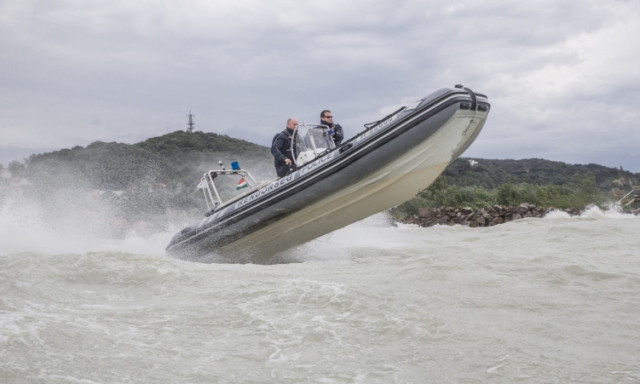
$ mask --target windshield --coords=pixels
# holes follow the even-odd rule
[[[298,167],[311,161],[323,153],[324,153],[336,147],[329,132],[329,127],[322,125],[309,125],[302,123],[296,130],[292,143],[295,162]]]

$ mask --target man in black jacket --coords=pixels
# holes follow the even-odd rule
[[[323,110],[320,116],[321,120],[320,124],[328,126],[330,130],[330,135],[331,135],[336,146],[340,145],[344,137],[343,128],[338,124],[333,124],[333,118],[332,114],[330,110]]]
[[[291,141],[294,133],[298,126],[298,121],[294,118],[289,118],[286,125],[286,129],[276,135],[273,140],[271,149],[271,153],[274,157],[274,164],[278,177],[282,177],[286,175],[291,171],[292,165],[294,165]]]

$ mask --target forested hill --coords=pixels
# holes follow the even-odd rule
[[[163,183],[170,190],[195,183],[209,169],[217,167],[219,161],[223,161],[228,168],[230,161],[242,160],[258,167],[258,172],[273,166],[268,148],[249,142],[213,133],[177,131],[134,144],[95,142],[85,147],[78,146],[68,149],[32,156],[28,159],[25,174],[28,179],[37,180],[47,179],[51,183],[56,184],[73,181],[74,184],[105,190],[125,190],[137,187],[141,184]]]
[[[552,185],[561,186],[575,183],[579,179],[586,177],[593,177],[599,189],[605,192],[617,187],[623,189],[640,184],[640,173],[634,173],[617,168],[612,168],[594,164],[580,165],[534,158],[534,159],[513,160],[509,159],[504,160],[471,158],[460,158],[449,165],[443,174],[448,184],[464,187],[474,186],[489,189],[495,189],[504,184],[519,184],[524,183],[532,185]]]

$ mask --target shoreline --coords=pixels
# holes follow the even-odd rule
[[[583,213],[588,207],[584,209],[572,208],[564,209],[560,209],[549,207],[538,207],[534,204],[523,203],[517,206],[507,206],[495,205],[477,209],[473,209],[469,207],[451,207],[429,208],[419,208],[418,215],[395,220],[405,224],[415,224],[424,227],[428,227],[436,225],[462,225],[472,227],[487,227],[525,218],[542,218],[551,212],[564,212],[572,216],[577,216]],[[640,215],[640,210],[630,211],[631,214]]]

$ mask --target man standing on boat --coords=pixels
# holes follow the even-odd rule
[[[271,149],[271,153],[274,157],[274,164],[278,177],[282,177],[288,174],[291,170],[293,163],[294,165],[292,150],[292,143],[291,143],[293,135],[298,126],[298,121],[294,118],[289,118],[286,125],[286,129],[276,135],[273,140]]]
[[[323,125],[328,126],[330,130],[330,134],[332,137],[335,145],[338,146],[340,145],[344,137],[343,128],[338,124],[333,124],[333,118],[332,114],[330,110],[323,110],[320,116],[321,120],[320,124]]]

